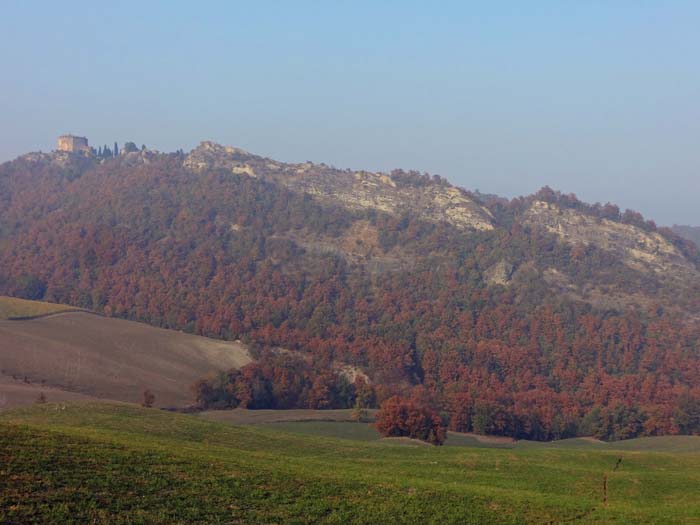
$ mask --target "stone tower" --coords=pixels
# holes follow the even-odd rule
[[[70,135],[63,135],[58,138],[57,147],[58,151],[75,152],[73,153],[82,152],[89,152],[90,150],[87,138]]]

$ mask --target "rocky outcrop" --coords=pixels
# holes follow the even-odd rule
[[[221,169],[235,173],[243,173],[251,176],[255,176],[254,171],[245,163],[255,158],[255,157],[244,150],[228,146],[223,146],[210,141],[204,141],[196,148],[190,152],[184,160],[183,165],[190,170],[198,172],[213,169]]]
[[[390,175],[360,171],[352,172],[343,171],[306,164],[290,173],[283,182],[290,188],[305,192],[323,199],[336,201],[351,209],[369,208],[393,214],[409,213],[432,222],[445,221],[461,229],[488,230],[493,229],[493,220],[490,211],[469,197],[465,191],[453,186],[437,184],[430,184],[420,187],[398,184]]]
[[[272,180],[285,186],[292,190],[309,194],[320,200],[351,209],[372,209],[396,215],[408,213],[432,222],[447,222],[460,229],[483,230],[492,230],[494,226],[491,212],[475,200],[466,191],[445,183],[428,183],[417,187],[395,180],[390,174],[342,170],[308,162],[300,164],[286,164],[250,154],[241,149],[220,145],[210,142],[203,142],[186,157],[183,165],[194,172],[210,169],[220,169],[244,175]]]
[[[524,215],[525,223],[541,227],[558,236],[567,243],[575,244],[592,245],[618,254],[627,265],[635,269],[643,271],[653,270],[662,273],[666,273],[672,270],[682,270],[695,273],[695,266],[667,239],[657,232],[649,232],[635,226],[585,214],[573,209],[563,208],[555,204],[543,201],[534,201]]]
[[[514,270],[514,266],[506,260],[501,260],[488,268],[484,273],[484,278],[489,284],[502,285],[504,286],[509,284],[513,275]]]
[[[47,153],[39,151],[25,154],[17,158],[16,161],[26,162],[33,164],[42,164],[47,165],[64,170],[72,170],[77,171],[93,164],[96,160],[91,154],[83,152],[76,153],[64,151],[54,151]]]

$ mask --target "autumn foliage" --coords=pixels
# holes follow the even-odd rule
[[[491,231],[461,231],[447,224],[422,222],[409,213],[391,215],[375,210],[350,210],[324,204],[265,180],[215,169],[196,174],[184,168],[182,154],[154,155],[147,164],[131,165],[126,157],[59,165],[46,160],[20,159],[0,166],[0,294],[58,302],[206,336],[244,342],[265,352],[282,347],[302,358],[285,362],[274,357],[199,383],[195,395],[202,406],[265,408],[316,407],[352,407],[358,395],[367,398],[362,407],[375,406],[397,395],[409,399],[418,388],[431,397],[431,404],[447,416],[450,429],[543,440],[586,434],[612,439],[631,436],[700,432],[700,330],[695,320],[700,312],[700,289],[691,283],[678,288],[669,287],[652,274],[633,269],[611,253],[592,246],[569,246],[542,229],[523,226],[522,215],[532,197],[489,203],[497,228]],[[604,218],[653,230],[657,227],[633,213],[622,213],[613,206],[587,206],[572,197],[545,190],[537,197]],[[587,300],[592,283],[610,297],[623,293],[641,300],[626,309],[598,306]],[[507,286],[487,284],[486,270],[504,259],[519,268]],[[359,246],[351,234],[359,228],[374,232],[372,251],[365,259],[344,255],[348,245]],[[371,387],[346,382],[334,370],[331,363],[345,363],[361,368],[371,378]],[[695,247],[668,236],[691,261],[698,261]],[[565,294],[547,276],[564,274],[570,283]],[[396,184],[430,184],[430,180],[406,176],[393,179]]]
[[[352,383],[343,375],[327,368],[318,370],[301,357],[291,355],[268,352],[255,361],[239,369],[233,369],[213,379],[202,379],[193,386],[195,401],[198,407],[203,409],[212,408],[282,409],[303,408],[316,409],[349,408],[358,402],[372,403],[373,392],[370,386],[359,377]]]
[[[375,427],[384,437],[405,437],[422,440],[435,445],[442,445],[446,436],[446,429],[437,413],[424,404],[420,404],[412,399],[406,399],[399,396],[394,396],[383,402],[376,418]]]

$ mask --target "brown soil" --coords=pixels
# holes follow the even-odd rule
[[[143,389],[149,388],[156,396],[156,406],[184,406],[192,401],[190,387],[198,379],[225,370],[247,364],[251,359],[246,347],[239,343],[220,341],[118,319],[106,318],[87,313],[75,312],[58,314],[38,319],[16,321],[0,320],[0,376],[6,376],[0,383],[0,400],[4,397],[6,407],[37,398],[39,390],[51,387],[68,394],[130,402],[141,402]],[[12,376],[20,380],[20,385]]]
[[[0,376],[0,410],[21,406],[30,405],[36,403],[41,393],[43,393],[47,402],[90,401],[98,400],[96,398],[77,393],[71,392],[40,384],[25,383],[22,379],[13,379],[7,376]]]

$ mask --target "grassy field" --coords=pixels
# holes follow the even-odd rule
[[[279,432],[294,433],[367,442],[382,440],[382,436],[371,424],[360,424],[344,421],[320,421],[289,421],[265,423],[266,427]],[[448,432],[448,437],[444,446],[454,446],[478,448],[513,448],[517,444],[504,442],[498,439],[485,436],[476,437],[458,433]]]
[[[322,410],[306,409],[289,409],[283,410],[263,409],[251,410],[238,408],[231,410],[208,410],[199,413],[200,417],[213,421],[223,422],[238,425],[290,422],[309,422],[313,421],[332,422],[353,422],[353,409],[326,409]],[[373,421],[378,409],[365,409],[363,417],[369,421]]]
[[[33,301],[5,296],[0,296],[0,319],[26,318],[43,316],[58,313],[69,311],[78,311],[79,309],[71,306],[37,301]]]
[[[278,432],[303,434],[316,436],[338,438],[364,442],[379,441],[381,438],[380,434],[370,424],[360,424],[351,422],[327,421],[301,421],[299,422],[278,422],[265,424],[264,427],[271,429]]]
[[[199,417],[209,420],[237,425],[265,425],[277,431],[364,441],[378,441],[382,438],[372,426],[365,424],[358,425],[354,422],[352,409],[317,410],[303,409],[279,410],[248,410],[239,408],[232,410],[211,410],[198,413]],[[448,432],[447,446],[460,446],[498,448],[512,448],[518,445],[516,441],[505,437],[479,435]],[[363,418],[366,423],[374,421],[378,409],[365,409]]]
[[[494,449],[461,447],[410,447],[282,432],[277,425],[237,426],[204,420],[199,417],[138,408],[131,405],[92,403],[60,405],[45,404],[0,414],[0,523],[432,523],[700,523],[700,498],[696,497],[700,479],[700,454],[561,448]],[[603,504],[601,491],[603,475],[609,475],[608,503]],[[624,459],[621,469],[612,471],[619,457]]]
[[[683,453],[700,453],[700,436],[666,436],[637,438],[614,442],[605,442],[590,438],[574,438],[548,442],[526,441],[513,441],[495,436],[479,436],[448,431],[445,446],[455,446],[477,448],[520,449],[524,450],[535,449],[549,450],[568,449],[572,450],[589,449],[593,450]],[[274,415],[270,414],[265,417],[270,421],[257,422],[251,418],[239,417],[247,424],[262,424],[279,432],[283,432],[361,441],[381,441],[381,436],[372,426],[340,420],[336,421],[317,420],[287,421],[273,420]],[[268,411],[284,413],[284,411]],[[207,416],[205,412],[199,416]],[[223,417],[219,421],[227,421]]]

